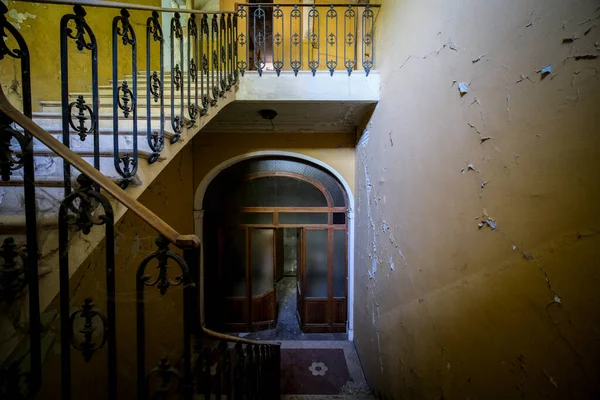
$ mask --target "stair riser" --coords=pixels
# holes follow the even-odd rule
[[[62,119],[59,117],[34,117],[34,122],[46,130],[53,129],[62,129]],[[132,130],[134,125],[132,119],[130,118],[125,120],[120,119],[118,125],[119,129]],[[113,123],[112,119],[99,119],[99,129],[113,129]],[[146,120],[138,118],[137,125],[138,133],[142,133],[146,132],[147,126]],[[152,129],[160,129],[160,121],[154,118],[151,122]],[[165,118],[165,129],[171,129],[171,121]],[[183,117],[186,117],[185,113]]]
[[[53,105],[51,106],[44,106],[42,109],[43,112],[61,113],[62,107],[59,105]],[[112,104],[100,104],[100,114],[112,114],[113,111]],[[138,116],[146,116],[147,114],[146,106],[138,105],[137,112],[138,110]],[[151,115],[156,117],[160,116],[160,107],[154,107],[154,105],[151,109]],[[170,115],[170,105],[165,105],[164,109],[165,115]],[[175,108],[176,113],[178,113],[180,105],[176,105]],[[185,105],[183,110],[187,112],[187,105]]]
[[[99,96],[112,96],[113,92],[112,87],[105,87],[99,86]],[[147,95],[146,87],[144,86],[138,85],[137,93],[139,99],[145,99]],[[171,92],[170,86],[163,91],[163,96],[165,100],[171,97]],[[183,98],[187,100],[187,87],[184,87]],[[174,92],[176,98],[181,98],[181,93],[176,90]],[[191,95],[193,99],[195,96],[194,87],[192,87]],[[212,86],[209,86],[208,89],[209,94],[212,94]],[[199,98],[200,96],[201,88],[199,87],[198,92]],[[87,102],[88,96],[85,96]],[[88,97],[91,98],[91,93]]]
[[[70,133],[70,147],[74,152],[83,151],[93,151],[93,136],[87,136],[84,142],[82,141],[77,134]],[[121,149],[133,149],[133,135],[129,134],[122,134],[118,136],[120,150]],[[113,139],[113,135],[99,135],[100,150],[114,149]],[[138,135],[138,150],[143,151],[151,152],[145,135]],[[34,152],[45,151],[50,151],[47,147],[41,143],[36,139],[34,139]],[[62,143],[63,138],[63,134],[51,134]],[[164,142],[168,142],[169,138],[167,136]]]
[[[47,213],[54,214],[58,213],[60,202],[64,197],[64,188],[60,187],[37,187],[36,188],[36,203],[39,216]],[[0,214],[6,215],[13,214],[22,215],[24,207],[23,202],[23,192],[22,183],[20,186],[12,187],[0,187],[0,198],[2,198],[0,205]],[[2,227],[0,224],[0,232],[2,232]]]
[[[41,179],[55,178],[61,180],[63,177],[63,163],[62,158],[58,157],[46,156],[41,157],[39,156],[34,158],[35,177]],[[117,172],[114,166],[114,162],[112,157],[100,157],[100,170],[102,173],[110,178],[117,178],[120,176]],[[81,157],[90,164],[93,164],[93,157]],[[22,176],[22,172],[16,170],[13,175],[16,177]],[[79,171],[73,170],[73,178],[79,175]],[[139,162],[147,163],[148,162],[144,159],[139,158]]]

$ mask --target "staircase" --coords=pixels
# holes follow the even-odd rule
[[[118,62],[112,66],[116,81],[98,82],[89,92],[65,91],[65,100],[57,97],[39,101],[40,110],[32,112],[32,63],[26,37],[8,18],[8,7],[0,2],[0,31],[5,37],[0,43],[0,60],[13,61],[21,92],[9,98],[0,90],[0,398],[15,399],[38,397],[76,399],[89,365],[103,365],[103,382],[95,395],[114,400],[124,387],[139,398],[270,399],[280,398],[280,343],[251,341],[211,331],[200,325],[200,241],[195,235],[179,233],[137,200],[192,138],[229,103],[235,101],[239,79],[252,64],[261,77],[265,66],[265,35],[257,35],[253,53],[249,53],[249,5],[241,5],[239,10],[208,13],[191,10],[176,10],[132,4],[118,11],[119,3],[60,0],[61,5],[71,5],[73,10],[62,9],[61,47],[59,64],[62,87],[68,87],[69,73],[62,63],[78,52],[92,55],[85,73],[98,69],[97,48],[114,42],[124,56],[143,34],[156,51],[160,48],[160,66],[151,70],[149,47],[136,49],[140,53],[146,52],[148,73],[139,67],[136,75],[119,74]],[[116,316],[115,225],[128,211],[140,217],[156,234],[155,247],[131,273],[135,280],[130,321],[135,337],[135,349],[117,349]],[[155,357],[149,338],[161,321],[149,328],[149,307],[158,305],[180,317],[180,325],[160,328],[177,338],[168,343],[167,356]],[[101,254],[103,273],[95,291],[83,300],[73,277],[90,254]],[[106,36],[96,43],[86,13],[107,8],[117,12],[112,22],[112,42]],[[373,49],[374,15],[368,5],[363,13],[364,41],[362,63],[367,76],[373,64]],[[289,399],[345,399],[366,400],[374,397],[353,394],[334,396],[283,396]],[[343,59],[342,73],[350,75],[359,59],[355,45],[354,55]],[[289,64],[296,75],[302,63],[301,43],[299,55],[291,51]],[[128,351],[134,353],[125,375],[117,357]],[[141,12],[148,21],[146,26],[130,23],[130,11]],[[278,77],[284,62],[284,50],[274,53],[273,61]],[[352,5],[345,5],[351,13],[356,36],[359,21]],[[164,57],[171,57],[174,72],[165,72]],[[320,63],[307,56],[313,77]],[[327,59],[324,64],[333,76],[337,63]],[[265,12],[253,15],[255,25],[258,18],[265,24]],[[161,29],[162,16],[169,16],[169,26]],[[302,18],[296,6],[290,13],[291,18]],[[290,24],[290,29],[301,28],[301,24]],[[280,8],[271,12],[278,19]],[[128,60],[136,71],[134,57]],[[188,18],[183,28],[182,15]]]

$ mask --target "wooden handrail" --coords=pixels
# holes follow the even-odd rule
[[[200,239],[195,235],[182,235],[142,204],[128,194],[111,180],[50,134],[14,107],[9,101],[0,86],[0,111],[59,156],[86,176],[112,196],[116,200],[139,217],[178,248],[196,248],[200,246]]]
[[[234,342],[239,343],[255,345],[266,345],[281,346],[281,343],[277,342],[256,341],[242,338],[221,333],[208,329],[202,326],[200,331],[207,336],[216,340],[222,340]]]
[[[163,7],[149,6],[132,3],[113,2],[98,0],[80,0],[76,1],[70,0],[14,0],[20,2],[39,3],[44,4],[67,5],[75,6],[75,5],[105,8],[124,9],[132,10],[151,11],[186,14],[223,14],[232,13],[235,11],[223,11],[205,12],[197,10],[187,9],[161,8]]]

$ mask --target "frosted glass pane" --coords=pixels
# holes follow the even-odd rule
[[[274,229],[250,229],[251,239],[251,262],[252,284],[252,296],[259,296],[273,289],[273,284],[274,262],[273,258],[274,254]]]
[[[246,240],[245,231],[241,229],[226,230],[224,234],[223,259],[222,271],[225,290],[226,297],[246,297]]]
[[[298,229],[294,228],[283,228],[284,234],[284,275],[289,276],[295,276],[297,272],[298,256],[298,244],[297,235]]]
[[[306,297],[328,297],[328,290],[327,286],[328,280],[328,234],[327,230],[306,230],[306,241],[305,245],[306,253]]]
[[[333,263],[333,297],[346,297],[346,230],[334,230],[333,235],[334,256]]]
[[[237,187],[235,194],[228,199],[235,203],[230,206],[265,207],[307,207],[316,206],[327,207],[327,201],[323,193],[310,183],[295,178],[275,176],[252,179]]]
[[[289,213],[279,213],[279,224],[328,224],[328,213]]]

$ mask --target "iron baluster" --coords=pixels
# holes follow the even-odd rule
[[[95,306],[91,298],[86,298],[80,309],[72,313],[70,318],[71,332],[71,344],[73,348],[81,352],[85,362],[89,362],[96,351],[101,349],[105,344],[108,338],[108,321],[106,316],[102,313],[94,309]],[[81,318],[85,320],[84,326],[79,331],[84,340],[77,342],[74,330],[77,317]],[[94,342],[93,335],[98,328],[94,322],[98,318],[102,323],[102,335],[100,343]]]
[[[198,68],[197,64],[198,60],[198,32],[195,14],[191,14],[188,20],[188,28],[187,33],[188,37],[187,50],[188,64],[189,62],[188,71],[188,83],[187,87],[188,105],[188,113],[190,120],[188,127],[194,127],[198,114],[199,107],[198,104]],[[195,100],[192,104],[191,89],[194,83],[195,91]]]
[[[302,12],[296,4],[290,12],[290,66],[294,72],[296,77],[302,65]]]
[[[362,30],[363,34],[362,39],[362,56],[363,58],[362,63],[366,76],[368,76],[370,71],[374,64],[374,58],[375,46],[374,48],[375,33],[374,14],[371,8],[368,5],[363,12],[362,19]]]
[[[26,228],[26,249],[24,255],[26,260],[21,259],[25,268],[24,279],[28,288],[29,336],[29,347],[30,363],[26,381],[29,386],[25,395],[29,396],[34,394],[38,391],[41,384],[41,333],[38,267],[37,208],[35,189],[35,174],[33,154],[33,137],[26,131],[18,132],[9,125],[13,122],[3,115],[0,118],[0,174],[3,181],[10,179],[11,171],[23,167],[23,192]],[[0,61],[7,56],[14,59],[20,60],[20,74],[22,88],[21,99],[23,114],[28,117],[32,118],[31,81],[31,71],[30,54],[25,40],[16,28],[6,20],[8,9],[4,3],[0,3]],[[10,146],[13,137],[19,145],[21,156],[16,158]],[[8,366],[10,370],[21,376],[21,363],[12,367]],[[11,49],[9,45],[11,37],[15,40],[17,47]],[[9,374],[5,376],[15,383],[20,382]],[[1,295],[6,295],[3,288]],[[3,268],[6,274],[6,263]]]
[[[239,53],[244,55],[245,59],[241,60],[237,59],[237,67],[239,70],[242,77],[244,76],[245,71],[248,67],[248,48],[247,43],[248,31],[247,12],[244,6],[240,5],[238,9],[237,15],[239,18],[241,24],[242,20],[246,26],[245,34],[243,29],[243,31],[237,35],[237,44],[236,49],[239,47],[242,49],[238,51],[236,50],[236,54],[239,58]],[[237,24],[236,26],[236,32],[237,30]]]
[[[253,55],[254,61],[254,65],[261,77],[265,67],[266,47],[267,38],[266,37],[266,14],[264,9],[259,5],[254,11],[253,16],[253,30],[254,50]],[[259,29],[259,24],[263,28]]]
[[[219,96],[223,98],[226,88],[227,90],[226,77],[226,24],[225,15],[221,14],[220,18],[219,41],[219,79],[220,87]]]
[[[137,122],[137,45],[135,32],[129,20],[130,14],[126,9],[121,9],[120,16],[114,17],[112,25],[112,57],[113,101],[113,152],[114,166],[117,172],[121,177],[119,184],[123,189],[127,188],[133,179],[137,171],[138,161]],[[119,125],[120,115],[119,110],[122,111],[124,118],[132,117],[132,125],[133,145],[132,154],[128,153],[121,155],[119,148]],[[132,88],[130,88],[128,83],[125,79],[119,86],[119,41],[125,47],[131,46],[131,60]]]
[[[350,4],[344,14],[344,65],[348,72],[349,77],[356,65],[356,33],[356,13]],[[352,54],[349,57],[348,53]]]
[[[152,16],[148,18],[146,26],[146,78],[147,92],[146,99],[147,103],[146,107],[147,115],[147,140],[152,154],[148,161],[150,165],[159,158],[161,152],[164,148],[164,50],[164,39],[158,12],[153,11]],[[160,70],[151,72],[151,55],[152,43],[159,43]],[[152,107],[152,102],[156,103],[160,101],[160,126],[158,131],[152,130],[152,115],[151,111]]]
[[[183,85],[181,68],[183,67],[184,58],[183,47],[183,31],[180,18],[180,14],[176,12],[171,19],[171,37],[170,41],[171,61],[171,66],[173,69],[171,79],[171,124],[174,131],[174,135],[171,140],[172,145],[179,140],[184,127],[184,106]],[[180,101],[180,107],[179,114],[175,116],[175,109],[176,91]],[[175,48],[175,40],[177,40],[179,44],[179,61],[176,65]]]
[[[61,18],[60,27],[61,71],[61,96],[63,144],[70,148],[70,132],[69,127],[74,127],[71,104],[69,100],[69,53],[68,46],[69,40],[73,40],[78,51],[90,50],[92,69],[91,77],[92,83],[92,107],[89,113],[90,125],[89,129],[83,127],[78,131],[81,141],[85,139],[89,133],[93,134],[94,150],[94,168],[100,169],[99,133],[98,129],[99,107],[98,68],[98,47],[94,33],[85,20],[86,12],[80,4],[73,7],[74,14],[66,14]],[[71,169],[69,164],[63,160],[65,197],[72,192],[71,178]]]
[[[204,362],[204,375],[202,380],[204,388],[204,400],[211,400],[212,388],[212,380],[211,376],[212,376],[211,370],[212,364],[212,353],[208,348],[204,348],[202,352],[202,358]]]
[[[326,65],[330,72],[331,77],[332,76],[337,66],[338,52],[337,40],[338,34],[338,15],[333,5],[331,5],[329,10],[326,13]],[[335,30],[330,26],[331,25],[335,25]],[[334,53],[333,57],[331,53]]]
[[[278,4],[273,12],[273,20],[272,24],[273,34],[273,66],[276,70],[277,76],[280,76],[281,71],[284,65],[284,56],[285,52],[284,43],[284,14],[279,5]],[[280,29],[276,30],[276,25],[280,25]],[[279,24],[275,23],[279,21]]]
[[[162,296],[166,293],[170,287],[183,285],[183,327],[184,347],[182,363],[182,373],[180,374],[182,398],[191,399],[193,395],[192,388],[191,361],[191,334],[194,316],[191,302],[195,294],[195,285],[191,278],[188,266],[183,258],[177,254],[169,250],[169,241],[160,235],[155,241],[158,249],[144,258],[137,269],[136,276],[136,325],[137,347],[137,379],[138,399],[148,399],[147,377],[145,370],[146,361],[145,356],[146,349],[144,287],[157,287]],[[179,269],[180,274],[173,279],[168,276],[167,272],[170,268],[169,261],[173,261]],[[158,275],[154,278],[148,274],[147,268],[152,260],[157,260]]]
[[[233,38],[232,17],[231,13],[227,13],[227,20],[226,49],[227,53],[226,68],[227,73],[226,76],[226,90],[230,90],[233,83]]]
[[[200,26],[200,44],[201,54],[200,58],[201,94],[202,92],[201,99],[202,106],[201,115],[206,115],[208,111],[209,101],[209,62],[208,60],[210,55],[209,36],[208,19],[207,14],[203,14]]]
[[[320,51],[319,47],[320,37],[319,10],[313,5],[311,9],[308,13],[308,47],[308,65],[312,72],[314,77],[319,66],[320,58]],[[316,58],[314,57],[316,52]]]
[[[160,361],[157,367],[156,367],[149,372],[146,377],[146,380],[149,384],[151,377],[156,376],[159,380],[160,384],[156,392],[152,398],[156,398],[166,400],[173,389],[173,379],[179,382],[180,374],[178,370],[172,367],[167,358],[163,357]],[[148,383],[146,386],[148,392]]]
[[[212,95],[211,106],[215,106],[217,103],[219,95],[218,78],[219,71],[218,40],[219,29],[218,24],[218,19],[216,14],[214,14],[211,23],[211,47],[212,69],[211,75],[212,89]]]
[[[4,301],[10,303],[19,295],[26,286],[28,282],[27,275],[27,253],[17,245],[12,237],[7,237],[0,246],[0,259],[4,260],[0,264],[0,302]]]
[[[108,384],[107,399],[114,399],[117,395],[117,364],[116,339],[115,284],[115,268],[114,217],[111,204],[101,193],[94,188],[91,180],[81,173],[77,179],[80,188],[73,192],[62,201],[59,209],[58,220],[59,248],[60,311],[61,329],[61,398],[66,399],[71,399],[71,346],[83,352],[84,358],[91,357],[91,353],[106,343],[108,351],[107,363],[108,375]],[[70,306],[69,241],[69,228],[72,227],[86,235],[90,233],[92,228],[104,224],[106,243],[105,247],[106,269],[106,316],[99,317],[103,323],[104,334],[100,345],[93,345],[89,340],[85,346],[73,341],[73,329],[72,322],[77,315],[85,316],[91,312],[91,307],[72,314]],[[84,307],[91,306],[91,301],[84,303]],[[86,335],[87,330],[84,330],[84,344]]]
[[[238,44],[239,46],[238,39],[238,17],[237,13],[233,13],[233,27],[232,31],[233,51],[232,67],[233,73],[233,80],[232,85],[237,84],[239,77],[238,72],[239,68],[238,53]]]

